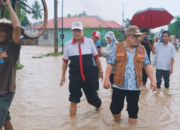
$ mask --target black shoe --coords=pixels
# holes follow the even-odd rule
[[[169,89],[169,87],[165,87],[165,89]]]
[[[157,89],[161,89],[161,87],[157,87]]]

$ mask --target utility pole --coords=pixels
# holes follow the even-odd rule
[[[128,4],[126,3],[121,3],[123,4],[120,3],[121,6],[122,4],[122,26],[124,26],[124,6]]]
[[[63,41],[64,37],[63,30],[63,0],[62,1],[62,53],[63,51]]]
[[[57,17],[58,13],[57,15],[58,7],[58,1],[56,0],[54,0],[54,53],[58,53],[58,23],[57,18],[58,16]]]

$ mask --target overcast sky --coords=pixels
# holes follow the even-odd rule
[[[162,7],[166,9],[168,11],[174,16],[180,15],[180,0],[64,0],[64,16],[67,16],[68,12],[70,14],[78,14],[84,11],[88,12],[88,15],[97,15],[103,19],[106,20],[112,20],[122,25],[122,5],[119,4],[125,3],[124,11],[125,15],[124,17],[125,19],[127,18],[131,19],[136,12],[140,10],[147,9],[145,8],[153,7],[157,8]],[[47,19],[51,19],[54,18],[54,0],[46,0],[48,8],[49,14],[49,18]],[[62,0],[57,0],[59,1],[58,8],[58,17],[62,17]],[[158,31],[162,28],[167,29],[167,27],[162,27],[153,30],[151,31],[156,32]]]

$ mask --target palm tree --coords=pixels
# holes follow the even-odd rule
[[[35,1],[33,5],[32,6],[33,11],[34,9],[34,13],[32,17],[32,18],[37,20],[42,18],[43,14],[42,15],[43,11],[42,13],[43,10],[40,5],[38,1]]]

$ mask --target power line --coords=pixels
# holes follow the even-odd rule
[[[108,16],[103,13],[98,9],[92,6],[91,4],[84,0],[85,1],[81,0],[86,6],[96,14],[100,13],[106,17],[107,18],[110,18],[108,17],[107,17]],[[95,9],[90,8],[93,7]],[[89,6],[90,4],[91,6],[92,7]],[[96,11],[95,12],[95,10],[96,10]]]

